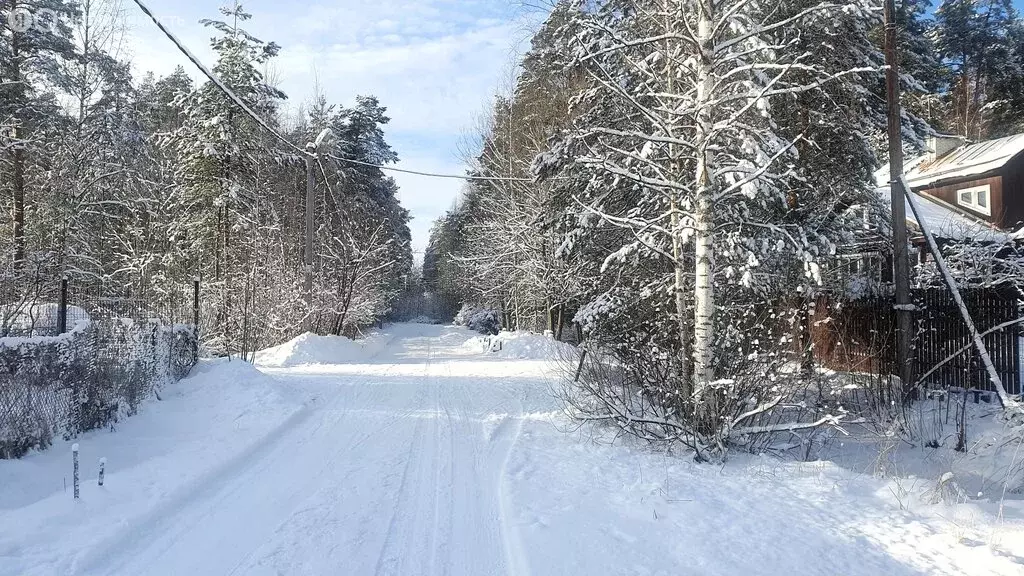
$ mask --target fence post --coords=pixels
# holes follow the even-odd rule
[[[198,362],[200,345],[200,276],[195,276],[193,280],[193,311],[194,333],[195,337],[193,359],[193,365]]]
[[[105,468],[106,463],[107,459],[103,456],[99,461],[99,468],[98,485],[102,487],[104,486]]]
[[[58,310],[58,327],[59,334],[63,334],[67,332],[68,309],[68,284],[69,280],[67,275],[63,275],[61,282],[60,300]]]
[[[200,312],[200,281],[199,277],[194,277],[193,282],[193,319],[197,335],[199,330]]]
[[[72,447],[73,459],[73,491],[74,499],[76,500],[80,499],[79,479],[79,444],[75,443]]]

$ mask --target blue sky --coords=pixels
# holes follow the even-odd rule
[[[254,16],[246,27],[261,39],[276,41],[283,49],[269,73],[289,96],[289,108],[294,111],[309,100],[317,83],[332,102],[350,104],[358,94],[374,94],[387,106],[392,121],[387,138],[402,157],[402,168],[462,174],[464,167],[461,150],[497,91],[508,85],[517,55],[527,45],[537,10],[525,10],[510,0],[345,0],[298,2],[275,0],[247,0],[243,6]],[[461,187],[460,182],[396,174],[403,204],[413,213],[414,250],[420,251],[425,247],[431,222],[451,206]],[[222,0],[148,0],[147,6],[208,65],[214,63],[208,44],[210,33],[197,20],[218,17]],[[131,31],[131,50],[137,72],[169,73],[180,63],[198,78],[192,67],[138,10],[132,2],[124,2]]]

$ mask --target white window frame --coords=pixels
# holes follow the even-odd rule
[[[988,216],[992,216],[992,204],[991,185],[984,185],[956,190],[956,199],[958,205]],[[987,206],[981,206],[978,200],[980,194],[985,194]],[[962,195],[966,193],[970,195],[970,201],[965,201]]]

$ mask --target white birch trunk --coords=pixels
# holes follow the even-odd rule
[[[698,3],[698,38],[700,54],[697,59],[697,85],[695,106],[698,112],[696,131],[696,141],[699,147],[695,176],[695,187],[694,238],[696,263],[694,301],[695,305],[694,324],[694,376],[698,389],[714,380],[713,356],[715,301],[713,281],[714,265],[712,239],[712,196],[713,190],[710,178],[713,162],[712,154],[709,149],[712,122],[707,103],[712,96],[711,92],[714,84],[714,71],[711,59],[713,50],[712,39],[713,1],[707,0]]]

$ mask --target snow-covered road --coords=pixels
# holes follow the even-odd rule
[[[177,575],[468,575],[714,574],[1021,574],[1024,570],[1020,509],[1010,507],[997,529],[984,522],[984,508],[953,509],[950,523],[930,512],[922,517],[900,509],[890,496],[892,485],[830,463],[797,465],[750,458],[734,470],[696,465],[682,459],[620,447],[597,446],[567,428],[550,393],[551,365],[546,361],[485,354],[462,328],[401,324],[377,335],[339,364],[294,364],[332,354],[308,341],[261,355],[271,380],[241,366],[205,365],[178,392],[127,422],[116,434],[97,432],[80,439],[85,457],[109,456],[111,467],[106,488],[84,485],[82,502],[74,503],[58,486],[67,464],[63,445],[13,464],[0,462],[0,482],[8,481],[14,492],[0,494],[0,574]]]
[[[367,364],[274,371],[286,386],[313,394],[310,406],[258,450],[168,512],[155,515],[86,556],[75,567],[80,574],[507,574],[523,562],[515,528],[507,522],[502,476],[536,380],[520,374],[487,374],[492,365],[471,362],[458,335],[451,343],[435,326],[411,325]]]

